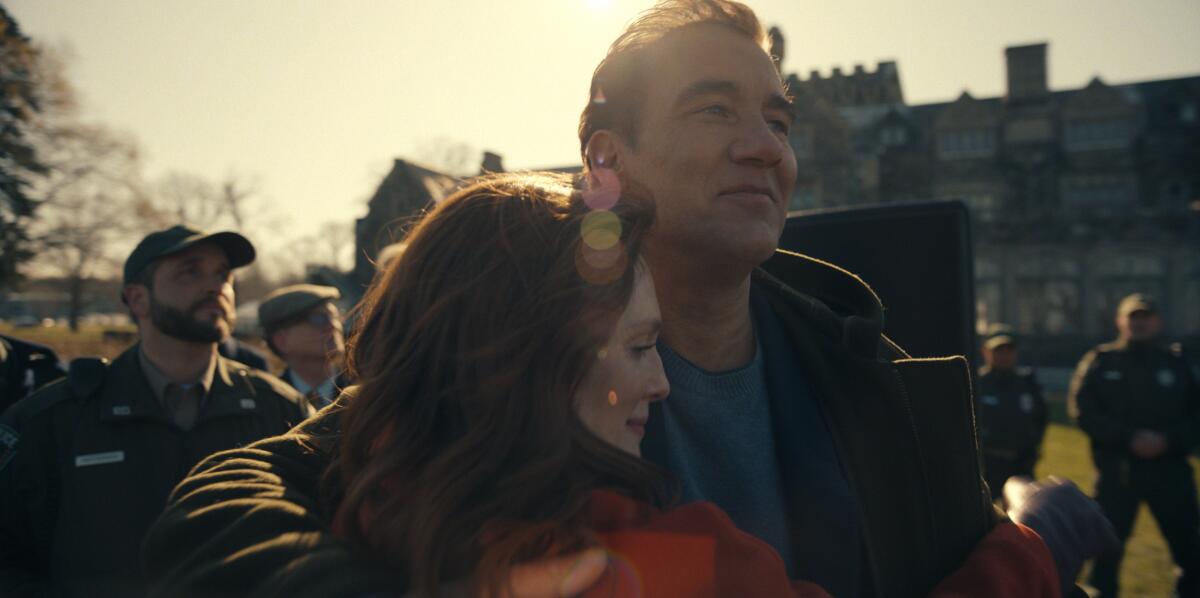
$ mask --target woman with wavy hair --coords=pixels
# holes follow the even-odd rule
[[[362,304],[358,330],[349,342],[348,370],[361,382],[332,408],[344,408],[336,459],[324,477],[324,494],[334,514],[334,530],[394,574],[398,590],[435,593],[466,579],[473,595],[506,596],[514,566],[599,545],[609,549],[609,569],[587,595],[622,596],[828,596],[819,586],[789,580],[782,560],[767,544],[737,529],[725,514],[709,502],[673,507],[666,474],[638,456],[650,402],[666,398],[669,388],[656,348],[660,319],[651,273],[638,254],[652,219],[651,203],[629,194],[577,192],[565,177],[537,174],[488,176],[439,203],[407,236],[407,249],[373,284]],[[976,581],[969,566],[956,579]]]

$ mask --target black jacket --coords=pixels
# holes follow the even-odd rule
[[[291,388],[269,375],[219,357],[212,384],[195,426],[186,432],[178,427],[154,396],[142,371],[135,346],[118,357],[110,366],[89,369],[73,364],[69,378],[46,387],[5,413],[3,424],[18,436],[14,456],[0,470],[0,580],[3,595],[40,595],[51,591],[69,595],[143,595],[139,548],[145,531],[161,511],[172,488],[202,458],[217,451],[238,447],[287,430],[312,412]]]
[[[64,376],[66,372],[65,368],[54,351],[49,347],[0,335],[0,413],[36,389]]]
[[[801,364],[767,364],[769,368],[803,366],[814,388],[852,488],[859,500],[871,585],[880,596],[921,596],[964,561],[971,549],[999,520],[980,477],[971,406],[969,373],[963,357],[914,361],[882,338],[882,306],[867,286],[851,274],[807,257],[780,252],[754,276],[754,289],[769,301],[788,328]],[[338,414],[346,396],[301,426],[308,439],[295,435],[274,438],[210,457],[176,488],[169,507],[148,535],[144,553],[155,596],[199,595],[208,592],[310,596],[356,595],[393,590],[385,572],[372,566],[329,532],[330,508],[318,499],[318,485],[339,433]],[[786,469],[795,447],[788,442],[786,393],[771,393],[782,467]],[[805,482],[785,473],[785,486]]]
[[[1134,432],[1139,429],[1153,430],[1165,435],[1168,443],[1167,452],[1162,458],[1184,458],[1200,441],[1200,388],[1184,358],[1174,351],[1151,344],[1135,345],[1118,341],[1101,345],[1088,352],[1078,364],[1069,393],[1069,406],[1079,425],[1090,438],[1097,466],[1103,468],[1115,464],[1117,460],[1133,457],[1129,447]]]
[[[983,452],[990,457],[1016,462],[1036,459],[1048,422],[1048,411],[1042,391],[1032,370],[1028,368],[1020,368],[1010,371],[994,370],[985,366],[981,368],[976,381],[976,404],[979,434]]]

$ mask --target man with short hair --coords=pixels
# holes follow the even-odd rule
[[[808,257],[776,252],[797,168],[788,140],[792,108],[766,47],[767,36],[749,7],[725,0],[662,2],[627,28],[597,69],[579,131],[590,193],[614,194],[633,187],[654,198],[657,219],[643,250],[654,276],[664,318],[659,348],[672,388],[672,398],[653,408],[641,451],[680,477],[685,500],[712,499],[744,530],[762,538],[780,553],[792,577],[816,582],[837,596],[924,595],[966,561],[973,546],[1000,525],[980,477],[970,412],[969,376],[964,359],[913,360],[881,336],[883,309],[874,293],[854,275]],[[255,456],[235,451],[211,458],[198,471],[243,483],[216,485],[196,476],[182,483],[174,501],[147,540],[146,562],[164,594],[210,583],[217,568],[224,579],[253,569],[264,585],[298,592],[367,593],[388,588],[387,574],[354,557],[318,515],[319,498],[306,491],[333,458],[327,450],[282,437],[259,443]],[[1018,592],[1052,584],[1036,557],[1050,555],[1038,538],[1019,530],[1024,543],[989,570]],[[191,547],[188,538],[206,528],[203,518],[219,522],[234,542],[216,549]],[[255,509],[244,500],[262,483],[289,497],[289,507]],[[336,405],[305,427],[316,438],[336,438],[339,433]],[[278,533],[307,533],[314,541],[298,551],[267,541]],[[181,571],[179,563],[204,563],[202,571]],[[337,576],[302,564],[324,562]],[[974,595],[1003,591],[985,582]]]
[[[1200,513],[1195,482],[1188,455],[1200,442],[1200,386],[1177,349],[1164,347],[1157,343],[1163,323],[1154,298],[1138,292],[1122,299],[1116,313],[1117,340],[1094,347],[1079,362],[1069,392],[1070,411],[1091,442],[1093,460],[1098,474],[1094,496],[1115,528],[1122,548],[1096,560],[1089,581],[1105,597],[1116,596],[1124,543],[1130,534],[1140,505],[1144,500],[1155,518],[1176,565],[1181,569],[1176,588],[1178,596],[1200,596]]]
[[[0,465],[0,585],[4,595],[142,595],[145,591],[139,555],[143,534],[162,509],[169,492],[194,464],[209,454],[287,431],[312,412],[299,395],[280,380],[219,356],[215,345],[230,332],[234,315],[233,270],[252,262],[256,253],[248,240],[233,232],[207,234],[181,225],[149,235],[138,244],[125,263],[122,298],[138,326],[140,342],[113,361],[82,359],[72,362],[67,379],[43,388],[4,413],[0,426],[7,451]]]
[[[1012,328],[1003,324],[994,324],[989,327],[981,349],[984,365],[979,369],[975,387],[978,433],[984,459],[984,474],[993,499],[999,498],[1008,479],[1015,476],[1033,477],[1048,422],[1048,411],[1041,389],[1031,368],[1019,366],[1017,338]]]
[[[339,375],[345,350],[341,313],[335,302],[341,295],[335,287],[306,284],[299,284],[281,288],[268,295],[258,307],[259,322],[269,348],[286,363],[286,368],[280,376],[319,409],[331,403],[348,382]]]

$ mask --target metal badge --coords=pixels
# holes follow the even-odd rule
[[[75,460],[76,467],[83,467],[96,465],[123,462],[125,458],[125,451],[110,451],[112,452],[97,453],[77,456]]]
[[[1034,405],[1034,400],[1032,395],[1028,393],[1024,393],[1019,397],[1020,404],[1020,408],[1023,412],[1028,413],[1032,412]]]
[[[250,410],[255,409],[256,403],[254,399],[246,398],[240,399],[240,405],[243,409]]]
[[[112,414],[115,416],[126,416],[131,415],[131,408],[128,406],[122,405],[120,406],[114,406],[112,409]]]
[[[1157,374],[1157,379],[1160,384],[1165,387],[1173,387],[1176,380],[1175,371],[1168,369],[1161,369]]]
[[[1123,377],[1122,371],[1110,370],[1104,372],[1103,376],[1105,380],[1121,380]]]

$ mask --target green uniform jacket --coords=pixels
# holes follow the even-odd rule
[[[136,346],[119,356],[105,371],[99,367],[88,382],[80,382],[74,365],[71,377],[43,388],[5,413],[3,425],[18,438],[8,461],[0,470],[0,595],[56,594],[100,596],[145,594],[139,551],[144,533],[162,510],[170,490],[205,456],[284,432],[311,414],[311,407],[289,386],[271,376],[218,356],[211,389],[192,430],[180,430],[154,396],[142,372]]]
[[[1096,465],[1102,469],[1132,456],[1129,445],[1134,432],[1139,429],[1149,429],[1165,435],[1169,447],[1161,458],[1182,458],[1200,442],[1200,389],[1185,359],[1176,352],[1152,344],[1139,346],[1118,341],[1100,345],[1087,353],[1078,364],[1070,389],[1069,401],[1072,414],[1090,438]]]
[[[1031,368],[1018,368],[1014,371],[997,371],[985,366],[980,371],[976,383],[976,404],[980,442],[984,453],[992,457],[1013,461],[1022,461],[1035,458],[1043,439],[1048,421],[1048,410],[1040,387]]]
[[[967,362],[961,357],[924,360],[911,359],[881,338],[883,306],[867,286],[849,273],[804,256],[780,252],[753,276],[755,288],[772,304],[797,343],[798,356],[805,362],[852,489],[859,500],[871,585],[879,596],[921,596],[962,563],[974,545],[1000,521],[980,476]],[[291,434],[213,456],[201,463],[173,492],[168,509],[147,535],[144,557],[154,596],[266,595],[307,596],[357,595],[403,590],[403,580],[393,580],[329,532],[333,507],[319,497],[320,479],[339,437],[338,411],[347,399],[345,395]]]

